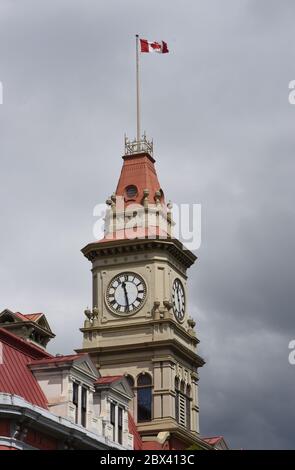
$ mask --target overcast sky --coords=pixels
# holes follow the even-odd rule
[[[223,435],[231,448],[294,448],[295,395],[295,367],[288,364],[288,342],[295,337],[294,312],[295,299],[294,144],[295,107],[288,103],[288,83],[295,78],[294,25],[295,5],[293,0],[192,0],[154,1],[124,0],[0,0],[0,77],[4,90],[4,103],[0,107],[1,182],[0,187],[0,310],[7,308],[25,313],[44,311],[57,337],[50,347],[51,352],[67,353],[80,346],[82,339],[79,329],[84,319],[83,309],[92,302],[90,265],[79,250],[93,238],[93,208],[114,192],[120,171],[124,132],[133,138],[135,134],[135,87],[134,36],[137,32],[146,39],[167,41],[171,53],[164,56],[155,54],[142,56],[142,95],[143,127],[154,140],[158,175],[167,198],[177,203],[202,203],[202,244],[197,253],[198,263],[190,269],[190,309],[196,319],[202,354],[207,362],[200,374],[201,435]]]

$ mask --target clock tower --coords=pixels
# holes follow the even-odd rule
[[[187,269],[196,261],[196,256],[184,247],[180,241],[173,237],[173,224],[170,203],[165,203],[165,196],[158,181],[153,154],[153,146],[144,135],[141,141],[130,141],[125,138],[125,150],[122,169],[116,190],[106,202],[108,207],[105,219],[105,232],[103,238],[84,247],[82,253],[92,264],[93,308],[85,311],[87,317],[81,330],[83,334],[83,351],[89,353],[102,375],[125,375],[134,392],[131,411],[146,449],[185,449],[193,445],[203,448],[204,443],[199,436],[198,369],[205,363],[197,353],[198,340],[194,329],[195,323],[188,311]]]

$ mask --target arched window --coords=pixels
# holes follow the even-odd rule
[[[134,386],[134,380],[132,376],[130,375],[126,375],[125,377],[128,383],[131,388],[132,390]]]
[[[183,381],[181,381],[180,390],[181,393],[184,394],[185,394],[185,382]]]
[[[137,422],[150,421],[152,418],[152,380],[150,375],[146,373],[143,373],[138,376],[137,383]]]
[[[191,389],[189,385],[186,385],[184,381],[180,381],[177,377],[175,380],[175,418],[178,423],[190,430],[191,424],[191,409],[190,405],[191,399],[190,397],[191,393]]]
[[[135,413],[136,400],[135,395],[134,385],[135,385],[133,376],[130,375],[126,373],[125,376],[126,379],[134,395],[131,399],[130,401],[129,408],[130,411],[132,415],[133,417]]]

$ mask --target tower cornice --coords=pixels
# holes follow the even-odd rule
[[[102,331],[106,333],[116,332],[116,330],[122,331],[126,330],[126,333],[130,332],[131,329],[142,328],[142,323],[139,321],[132,321],[132,320],[125,324],[123,323],[101,324],[97,326],[92,325],[88,327],[83,327],[79,330],[84,333],[87,332],[92,333],[96,331]],[[168,318],[163,318],[159,319],[152,319],[144,321],[146,327],[151,326],[163,325],[167,324],[172,328],[177,331],[180,336],[184,337],[187,341],[192,343],[195,347],[201,341],[195,336],[193,336],[185,330],[183,326],[177,323],[174,319]]]
[[[183,244],[178,240],[174,238],[169,238],[163,239],[159,237],[154,239],[147,238],[145,239],[125,239],[93,242],[88,244],[81,250],[85,257],[92,262],[96,259],[106,257],[112,255],[128,254],[138,252],[142,252],[153,249],[164,250],[170,254],[185,266],[185,268],[189,268],[197,259],[197,256],[189,250],[185,248]]]
[[[122,159],[125,161],[136,162],[138,158],[142,158],[143,159],[145,157],[149,160],[154,164],[156,161],[152,155],[148,152],[140,152],[136,153],[136,152],[132,154],[126,154],[122,156]]]
[[[79,349],[74,350],[78,353],[82,352],[86,352],[90,355],[94,354],[99,359],[102,355],[107,353],[109,355],[113,354],[115,355],[119,353],[122,354],[126,352],[137,351],[138,354],[142,351],[146,353],[147,349],[151,350],[158,351],[168,348],[172,351],[174,351],[183,358],[190,363],[192,363],[197,367],[202,367],[205,363],[204,359],[199,355],[184,346],[175,339],[165,339],[165,340],[141,342],[140,344],[125,344],[110,346],[98,346]]]

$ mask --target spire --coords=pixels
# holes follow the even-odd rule
[[[109,207],[106,214],[105,221],[105,235],[102,241],[131,238],[150,238],[161,237],[166,238],[171,236],[171,227],[173,224],[171,217],[171,204],[166,205],[164,194],[158,179],[155,167],[155,160],[153,157],[153,143],[147,140],[145,133],[140,140],[129,141],[125,136],[125,150],[123,158],[123,165],[116,190],[106,202]]]
[[[164,206],[165,202],[164,198],[164,194],[160,186],[155,167],[155,160],[152,155],[153,153],[153,142],[149,142],[144,134],[142,140],[130,142],[125,136],[125,153],[123,157],[123,165],[115,194],[124,198],[125,207],[131,204],[139,204],[143,205],[145,202],[149,204],[160,204]]]

